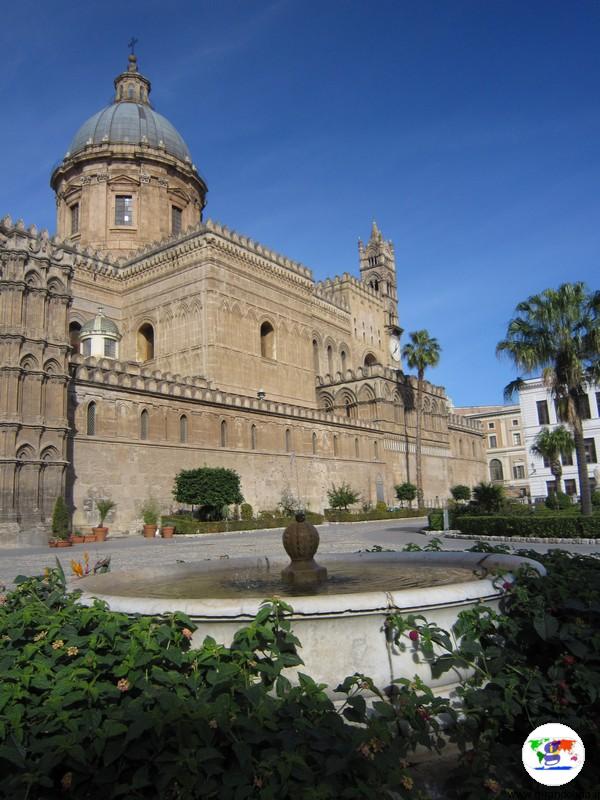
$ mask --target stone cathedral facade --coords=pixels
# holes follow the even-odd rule
[[[51,179],[57,206],[57,234],[53,236],[5,216],[0,224],[0,544],[45,543],[55,499],[62,492],[73,510],[74,527],[85,528],[98,522],[94,500],[109,496],[117,504],[108,521],[113,531],[137,533],[142,501],[154,496],[166,511],[175,508],[171,492],[176,472],[204,465],[231,467],[240,473],[244,495],[256,511],[274,508],[286,490],[317,511],[326,506],[330,484],[346,481],[360,491],[364,502],[394,502],[394,484],[415,479],[416,380],[401,369],[395,253],[374,223],[368,243],[359,242],[359,278],[348,273],[316,283],[310,269],[222,225],[203,220],[207,189],[179,132],[149,104],[150,82],[138,70],[136,55],[129,56],[128,69],[116,77],[114,102],[83,123]],[[423,458],[425,498],[442,501],[454,483],[472,484],[485,477],[485,458],[480,424],[448,413],[444,389],[427,383],[424,404]]]

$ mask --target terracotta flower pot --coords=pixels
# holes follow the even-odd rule
[[[72,547],[72,542],[67,539],[54,539],[49,542],[49,547],[56,547],[60,548],[65,547]]]
[[[73,535],[71,538],[72,543],[75,544],[81,544],[85,542],[85,536],[83,535]]]
[[[96,535],[94,534],[86,534],[84,537],[84,542],[87,543],[96,542]]]
[[[143,524],[143,536],[146,538],[154,538],[157,528],[157,524]]]
[[[161,534],[163,538],[173,538],[175,530],[175,526],[163,526],[161,530]]]
[[[103,526],[102,526],[92,528],[94,534],[98,542],[106,540],[108,532],[108,528]]]

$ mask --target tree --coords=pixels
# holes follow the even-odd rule
[[[423,329],[409,333],[411,342],[405,345],[402,351],[402,355],[406,359],[409,369],[417,369],[417,406],[416,435],[416,473],[418,508],[423,509],[422,455],[421,440],[423,391],[423,385],[425,370],[438,364],[441,352],[441,348],[437,340],[429,335],[428,331]]]
[[[233,470],[222,468],[215,468],[204,467],[192,470],[183,470],[176,476],[173,494],[177,501],[202,507],[209,518],[216,519],[221,519],[223,507],[232,504],[242,503],[244,499],[240,487],[240,476]]]
[[[530,449],[532,453],[550,461],[550,469],[556,481],[556,493],[563,493],[561,455],[571,454],[576,445],[570,432],[562,425],[553,430],[549,428],[544,428],[539,431],[533,444]]]
[[[332,489],[327,492],[330,507],[336,509],[342,508],[346,511],[348,510],[348,506],[357,502],[360,498],[360,494],[351,488],[348,483],[342,483],[339,487],[332,483]]]
[[[582,282],[561,284],[558,289],[547,289],[518,304],[516,308],[517,315],[509,322],[506,338],[497,344],[497,354],[508,354],[518,369],[529,375],[541,371],[543,380],[556,402],[559,418],[572,427],[578,468],[582,514],[590,515],[592,511],[583,429],[585,391],[588,385],[600,382],[600,291],[589,293]],[[519,377],[505,387],[505,398],[509,399],[524,386],[524,379]]]
[[[458,502],[463,501],[469,501],[471,497],[471,490],[469,486],[459,484],[451,487],[450,492],[454,500]]]
[[[67,539],[70,527],[70,515],[64,499],[60,494],[56,499],[53,510],[52,519],[52,532],[57,539]]]
[[[476,505],[479,510],[485,513],[496,513],[500,511],[504,502],[505,496],[503,485],[497,485],[490,482],[482,482],[473,487],[472,491],[474,500]]]
[[[402,502],[407,501],[409,504],[409,508],[412,508],[412,502],[417,496],[417,487],[413,484],[409,482],[394,486],[397,499]]]

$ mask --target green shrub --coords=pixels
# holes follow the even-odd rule
[[[241,520],[251,520],[253,517],[253,510],[252,506],[248,503],[243,503],[241,506]]]
[[[228,505],[241,503],[244,499],[240,489],[240,476],[232,469],[203,467],[192,470],[183,470],[176,477],[173,492],[175,499],[179,502],[202,507],[205,517],[212,519],[221,519],[223,512],[223,507]]]
[[[361,495],[346,482],[344,482],[338,486],[332,483],[332,488],[327,493],[329,502],[332,509],[343,509],[344,511],[348,511],[348,506],[354,504],[359,501]]]
[[[383,501],[377,501],[375,508],[376,512],[382,513],[386,513],[387,511],[387,504]]]
[[[595,489],[592,494],[591,496],[592,504],[595,510],[596,509],[600,509],[600,489]]]
[[[0,705],[0,793],[2,797],[52,800],[66,796],[94,800],[125,798],[196,800],[200,798],[275,798],[289,800],[312,796],[327,800],[344,797],[383,797],[409,777],[403,761],[408,743],[384,717],[369,714],[362,690],[375,688],[360,674],[347,679],[338,688],[346,701],[339,710],[310,676],[300,674],[299,685],[292,685],[281,671],[303,663],[298,653],[300,643],[290,630],[290,607],[279,600],[263,606],[254,620],[237,633],[230,648],[219,645],[209,638],[196,650],[189,646],[195,624],[180,612],[160,617],[134,617],[110,611],[98,600],[89,608],[76,603],[77,593],[65,594],[63,577],[55,569],[45,578],[17,579],[18,589],[2,598],[0,609],[0,658],[2,665],[2,701]],[[376,699],[385,706],[385,697],[376,690]]]
[[[199,520],[191,516],[180,515],[174,516],[163,516],[162,525],[172,525],[176,527],[176,534],[208,534],[232,531],[257,530],[273,528],[286,527],[293,521],[294,517],[287,517],[275,516],[268,511],[268,516],[255,519],[205,521]],[[324,516],[313,512],[305,512],[306,519],[313,524],[321,524],[324,520]]]
[[[573,538],[577,537],[590,538],[600,537],[600,514],[589,517],[568,514],[547,514],[539,515],[535,514],[530,516],[479,515],[458,516],[455,521],[455,525],[462,533],[471,535],[514,536],[560,538]]]
[[[115,502],[109,499],[96,499],[96,505],[99,515],[99,527],[103,527],[106,518],[111,510],[115,508],[116,504]]]
[[[412,507],[412,502],[417,498],[417,487],[413,484],[409,482],[404,482],[403,484],[395,485],[394,488],[397,499],[402,503],[407,502],[409,503],[409,507]]]
[[[472,491],[474,503],[478,510],[484,513],[491,513],[500,511],[505,499],[504,486],[483,481],[473,487]]]
[[[407,518],[414,518],[423,516],[423,512],[418,510],[405,509],[401,509],[397,511],[388,511],[386,506],[384,511],[373,510],[365,512],[348,512],[331,509],[325,509],[325,518],[333,522],[355,522],[377,520]]]
[[[570,496],[562,492],[551,492],[545,500],[546,507],[553,510],[559,510],[570,509],[573,505]]]
[[[70,531],[70,517],[69,512],[63,497],[60,494],[56,499],[53,510],[52,521],[52,533],[55,538],[60,539],[67,539]]]
[[[443,511],[436,509],[437,510],[430,511],[428,515],[428,530],[443,530]]]
[[[469,486],[459,484],[451,487],[450,491],[452,498],[456,501],[469,501],[471,497],[471,490]]]
[[[144,525],[157,525],[160,517],[160,506],[158,502],[155,498],[149,497],[144,502],[141,507],[140,511]]]

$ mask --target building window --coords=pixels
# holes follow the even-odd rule
[[[564,481],[565,493],[570,496],[575,496],[577,493],[577,485],[575,479],[565,479]]]
[[[180,443],[186,443],[188,440],[188,419],[186,415],[181,415],[179,422],[179,433]]]
[[[291,433],[290,429],[286,429],[285,434],[285,446],[286,452],[290,452],[292,448],[291,441]]]
[[[562,453],[561,456],[561,461],[563,466],[572,466],[573,464],[573,453],[572,451],[569,453]]]
[[[88,338],[83,341],[81,345],[82,350],[82,354],[87,357],[91,355],[91,338]]]
[[[472,455],[474,458],[476,454],[476,450],[475,443],[476,442],[472,441]]]
[[[359,438],[355,438],[355,457],[358,458],[360,457]]]
[[[488,428],[490,429],[494,429],[495,427],[495,423],[493,422],[488,422]]]
[[[141,413],[140,418],[140,440],[147,440],[148,438],[149,416],[148,411],[144,409]]]
[[[518,464],[513,466],[513,478],[517,480],[524,479],[525,475],[524,465]]]
[[[81,325],[78,321],[74,321],[69,324],[69,334],[70,344],[72,348],[74,353],[80,353],[80,337]]]
[[[72,235],[79,233],[79,202],[70,207],[71,234]]]
[[[338,439],[337,435],[333,435],[333,450],[334,456],[338,456]]]
[[[260,329],[261,351],[261,356],[264,358],[275,359],[275,342],[274,338],[275,336],[274,329],[270,322],[263,322]]]
[[[490,435],[489,438],[489,449],[493,449],[497,448],[497,439],[496,435]]]
[[[327,350],[327,355],[328,371],[331,376],[333,376],[333,350],[331,345],[328,345]]]
[[[104,357],[115,358],[116,356],[116,341],[108,338],[104,338]]]
[[[115,225],[124,226],[131,226],[133,223],[133,217],[132,213],[133,205],[133,196],[117,195],[115,199]]]
[[[556,493],[556,481],[552,480],[553,481],[546,481],[547,495],[550,496]]]
[[[227,425],[226,421],[222,421],[220,428],[220,447],[227,447]]]
[[[343,349],[340,354],[341,366],[342,371],[344,374],[346,370],[347,358],[346,353]]]
[[[547,456],[543,456],[543,462],[544,468],[549,468],[551,464],[550,460]]]
[[[87,436],[94,436],[96,433],[96,406],[95,402],[90,402],[87,408],[86,430]]]
[[[503,481],[503,469],[501,461],[498,459],[492,459],[489,466],[490,472],[491,481]]]
[[[316,433],[312,433],[312,451],[313,455],[315,455],[317,451],[317,437]]]
[[[154,359],[154,330],[152,325],[148,323],[144,323],[138,330],[137,339],[137,355],[138,361],[146,361]]]
[[[584,439],[584,443],[586,459],[586,464],[593,464],[597,463],[597,458],[596,453],[595,442],[594,438],[588,438]]]
[[[577,403],[579,412],[581,419],[590,419],[591,417],[589,398],[587,394],[582,394],[578,396],[578,401]]]
[[[180,235],[182,228],[182,210],[175,206],[171,206],[171,231],[172,235]]]
[[[514,426],[518,426],[519,424],[519,420],[517,419],[512,419],[512,425]]]
[[[312,343],[313,353],[313,368],[316,375],[320,374],[319,355],[319,346],[317,340],[313,339]]]
[[[540,425],[546,425],[550,424],[549,413],[548,408],[548,404],[546,400],[536,402],[538,421]]]
[[[251,427],[251,449],[254,450],[257,448],[257,430],[256,425],[253,424]]]
[[[521,444],[521,434],[518,432],[514,432],[513,435],[513,445],[518,446],[522,445]]]
[[[378,443],[377,441],[374,441],[374,456],[375,460],[378,460],[379,456],[379,452]]]
[[[598,393],[597,391],[595,395],[596,401],[597,413],[600,418],[600,391]]]

